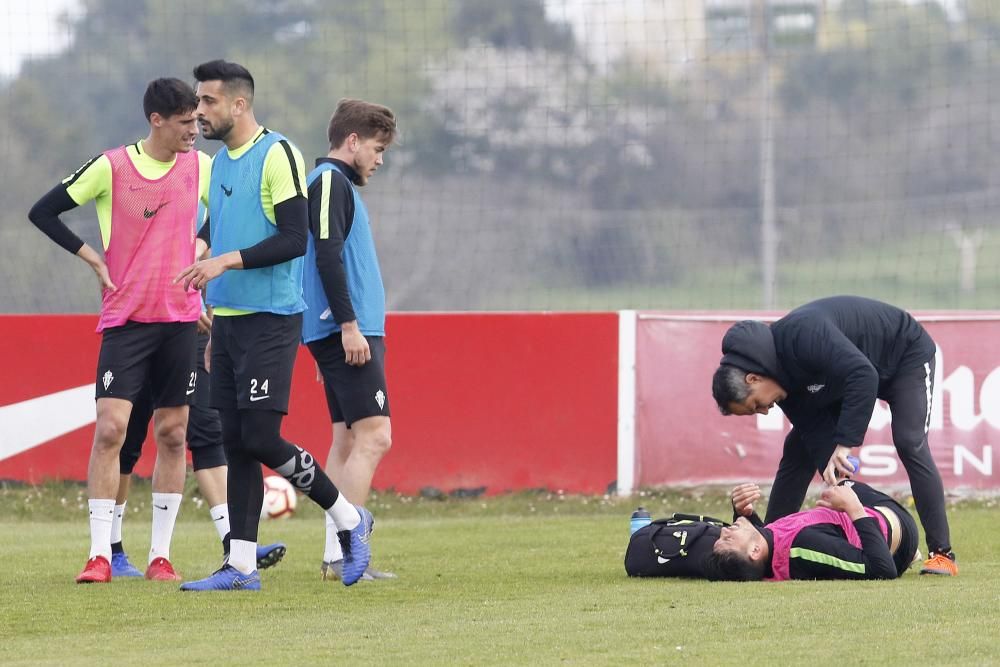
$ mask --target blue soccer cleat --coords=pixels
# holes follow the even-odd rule
[[[374,520],[370,512],[362,506],[355,506],[361,518],[359,524],[352,530],[339,532],[338,537],[344,554],[343,563],[342,581],[345,586],[351,586],[362,578],[370,562],[371,554],[369,543]]]
[[[266,569],[275,565],[282,560],[287,550],[285,544],[280,542],[268,545],[258,545],[256,548],[256,563],[258,570]]]
[[[343,559],[338,559],[333,561],[323,561],[321,567],[321,577],[323,581],[330,580],[341,580],[343,572]],[[369,566],[365,571],[360,581],[368,581],[389,580],[398,578],[397,574],[390,572],[377,570]]]
[[[261,584],[259,574],[256,570],[249,574],[244,574],[228,564],[224,566],[209,576],[201,580],[186,582],[180,586],[180,591],[213,591],[244,590],[261,591]]]
[[[111,563],[111,572],[113,577],[144,577],[143,572],[137,569],[129,560],[126,553],[122,552],[117,552],[112,554]]]

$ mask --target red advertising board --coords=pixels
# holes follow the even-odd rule
[[[745,315],[656,313],[639,313],[635,329],[634,392],[620,390],[632,387],[631,354],[621,354],[617,313],[569,314],[390,314],[387,362],[394,445],[376,474],[375,487],[413,494],[429,486],[441,491],[482,490],[487,493],[536,488],[594,493],[606,491],[616,480],[627,480],[623,488],[772,479],[788,425],[777,409],[766,417],[722,417],[711,399],[710,379],[719,359],[719,341],[730,324]],[[0,478],[36,482],[50,478],[84,480],[93,430],[93,381],[99,341],[93,316],[4,316],[0,363],[4,369],[7,391],[0,405]],[[948,489],[998,489],[996,440],[1000,430],[1000,351],[989,343],[1000,338],[1000,316],[983,314],[922,316],[939,347],[930,443]],[[291,406],[283,434],[324,460],[332,436],[324,399],[310,355],[303,348],[295,365]],[[878,404],[861,454],[863,479],[879,484],[907,484],[891,443],[888,408]],[[153,444],[136,469],[143,477],[151,474]]]
[[[460,489],[484,489],[488,493],[534,488],[562,489],[568,492],[605,492],[616,477],[617,317],[615,313],[567,314],[477,314],[390,314],[387,324],[387,369],[393,428],[393,446],[376,473],[375,488],[414,493],[431,486],[446,493]],[[95,316],[0,316],[3,334],[0,358],[8,391],[0,401],[0,478],[36,482],[51,478],[84,480],[93,432],[93,385],[100,338],[94,332]],[[324,460],[333,436],[322,391],[309,352],[302,347],[294,371],[292,399],[282,434]],[[135,470],[144,477],[151,474],[155,445],[147,440],[146,453]]]
[[[784,436],[790,426],[777,408],[766,416],[725,417],[720,414],[711,395],[711,377],[719,362],[721,337],[732,323],[747,316],[698,316],[661,313],[640,313],[637,322],[635,485],[640,486],[771,480],[781,454]],[[925,315],[919,317],[938,345],[935,388],[929,438],[931,448],[947,489],[1000,489],[997,471],[1000,455],[996,445],[1000,438],[1000,350],[992,343],[1000,338],[1000,317],[983,313],[966,315]],[[881,400],[875,409],[861,454],[861,478],[877,485],[905,485],[908,481],[892,445],[888,407]]]

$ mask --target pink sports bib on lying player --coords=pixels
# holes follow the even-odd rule
[[[819,507],[783,517],[767,525],[773,536],[772,570],[774,576],[766,580],[771,581],[783,581],[789,579],[791,544],[802,529],[819,524],[833,524],[841,527],[851,545],[861,549],[861,541],[853,522],[846,513],[826,508]],[[885,517],[875,510],[865,507],[865,513],[876,518],[884,539],[888,535]]]

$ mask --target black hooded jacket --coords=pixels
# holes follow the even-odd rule
[[[833,443],[852,447],[861,445],[880,389],[899,373],[919,367],[931,360],[935,353],[935,344],[923,327],[908,313],[891,305],[856,296],[837,296],[811,302],[792,311],[769,327],[760,321],[743,321],[732,326],[723,338],[721,362],[775,379],[788,395],[779,405],[796,428],[808,432],[832,427]]]

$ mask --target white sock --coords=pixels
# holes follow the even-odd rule
[[[226,535],[230,532],[228,505],[223,503],[210,508],[210,514],[216,529],[219,535],[220,540],[224,539]]]
[[[151,546],[149,554],[149,563],[160,556],[169,560],[169,551],[174,527],[182,497],[180,493],[161,493],[153,492],[152,496],[153,508]]]
[[[111,535],[115,504],[115,499],[88,499],[91,540],[89,560],[97,556],[102,556],[110,561],[111,557]]]
[[[343,558],[343,552],[337,534],[337,528],[331,516],[327,513],[326,518],[326,534],[324,555],[323,562],[334,562]]]
[[[228,564],[244,574],[250,574],[256,570],[256,543],[242,540],[231,539],[230,546],[230,552]]]
[[[333,522],[340,531],[354,529],[360,522],[360,515],[355,507],[341,494],[340,494],[332,507],[326,510],[327,514],[331,517]]]
[[[114,510],[113,517],[110,540],[110,543],[113,544],[122,542],[122,523],[127,501],[126,501],[119,505],[114,505]]]

